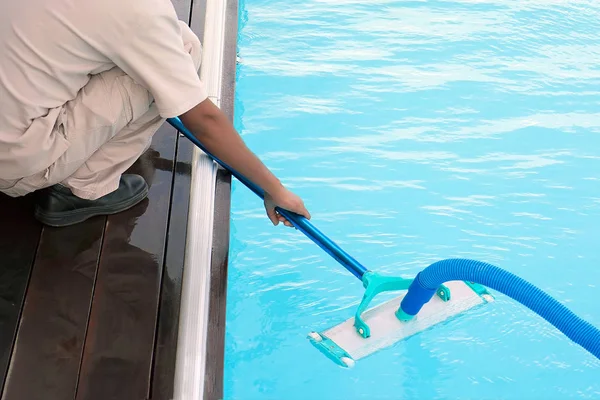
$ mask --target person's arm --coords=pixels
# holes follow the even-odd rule
[[[310,215],[300,198],[285,188],[278,179],[247,147],[226,116],[213,104],[211,100],[207,99],[180,116],[182,122],[210,152],[264,190],[265,194],[265,208],[270,219],[275,226],[282,221],[287,227],[292,225],[280,215],[275,212],[275,206],[304,216],[310,219]]]
[[[209,151],[265,190],[265,207],[270,220],[276,225],[282,221],[288,226],[292,225],[275,211],[275,206],[311,218],[301,199],[284,188],[276,177],[247,148],[225,115],[210,101],[205,87],[201,81],[191,56],[184,48],[181,27],[172,3],[161,0],[148,0],[151,4],[136,12],[131,12],[124,16],[120,15],[111,29],[103,29],[101,34],[103,53],[117,66],[151,93],[162,118],[169,118],[179,116],[182,121]],[[126,18],[134,19],[131,23],[123,23]]]

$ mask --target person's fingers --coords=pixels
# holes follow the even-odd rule
[[[311,216],[310,214],[304,205],[303,203],[297,213],[301,215],[310,220]]]
[[[279,224],[280,220],[279,220],[277,212],[276,213],[275,208],[267,207],[266,206],[266,210],[268,218],[270,219],[273,224],[273,225],[277,226]]]
[[[277,214],[279,222],[283,223],[285,226],[289,227],[293,227],[293,224],[289,221],[283,216],[281,214]]]

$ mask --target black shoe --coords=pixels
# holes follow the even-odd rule
[[[115,214],[129,209],[145,199],[148,193],[148,185],[141,176],[131,174],[121,176],[119,188],[115,191],[96,200],[90,200],[82,199],[74,195],[71,190],[61,185],[56,185],[49,188],[43,193],[35,208],[35,218],[44,224],[56,227],[63,227],[79,223],[95,216]]]

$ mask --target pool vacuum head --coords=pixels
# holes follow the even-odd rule
[[[494,301],[493,297],[483,286],[469,282],[457,281],[451,281],[442,286],[436,294],[413,318],[403,315],[400,305],[406,293],[370,309],[363,313],[361,317],[353,317],[340,324],[322,332],[312,332],[307,336],[311,343],[321,352],[337,364],[344,367],[353,367],[356,361],[449,319],[477,306]],[[370,294],[366,291],[365,298]]]

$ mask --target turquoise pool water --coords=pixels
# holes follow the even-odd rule
[[[236,125],[249,145],[287,185],[304,198],[313,215],[313,222],[373,271],[412,276],[432,262],[449,257],[475,258],[496,264],[536,284],[596,326],[600,326],[600,112],[600,6],[595,0],[456,0],[452,1],[330,0],[281,1],[251,0],[241,1],[236,114]],[[600,362],[527,309],[497,292],[497,302],[469,313],[358,362],[353,370],[340,369],[310,345],[305,334],[333,326],[352,316],[363,292],[360,282],[294,229],[274,228],[266,218],[259,199],[235,181],[232,205],[232,236],[228,291],[225,374],[225,399],[267,399],[537,399],[600,398]]]

